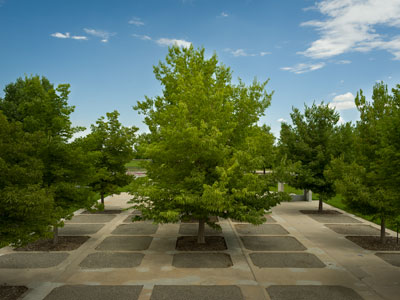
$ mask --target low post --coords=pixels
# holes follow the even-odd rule
[[[284,183],[280,182],[278,182],[278,192],[284,192]]]
[[[310,190],[304,190],[304,201],[308,201],[308,202],[312,201],[312,191]]]

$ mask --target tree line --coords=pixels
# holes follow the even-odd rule
[[[0,215],[1,245],[19,245],[44,236],[57,236],[49,230],[58,228],[76,209],[93,207],[97,201],[92,194],[98,192],[101,198],[100,209],[104,204],[104,196],[116,191],[116,187],[128,184],[132,180],[126,174],[124,165],[134,157],[147,158],[142,162],[147,171],[147,176],[134,179],[130,184],[130,190],[132,207],[141,211],[134,220],[149,219],[157,223],[177,222],[190,219],[199,221],[198,243],[205,243],[204,229],[206,224],[218,230],[214,216],[234,219],[255,224],[265,223],[266,210],[289,198],[286,193],[270,191],[278,181],[284,181],[295,187],[316,192],[320,197],[318,211],[323,212],[323,203],[338,193],[342,194],[345,203],[354,210],[377,217],[382,223],[382,242],[385,237],[385,224],[396,220],[400,214],[399,192],[400,158],[400,85],[390,93],[384,83],[375,84],[371,102],[367,101],[361,89],[355,100],[361,119],[355,123],[340,124],[338,111],[324,103],[304,107],[304,112],[294,107],[291,116],[291,123],[282,123],[280,137],[277,142],[268,126],[257,124],[271,102],[273,92],[266,92],[267,81],[246,85],[239,79],[237,84],[232,83],[232,70],[219,62],[216,54],[206,59],[203,49],[171,47],[165,60],[154,67],[154,75],[164,88],[161,95],[138,102],[134,109],[143,115],[149,132],[139,135],[135,134],[138,128],[122,126],[115,111],[98,120],[87,136],[71,141],[72,135],[82,129],[73,127],[69,118],[74,109],[67,104],[69,85],[60,85],[56,88],[44,77],[26,77],[6,86],[4,99],[0,99]],[[263,175],[254,172],[261,169]]]

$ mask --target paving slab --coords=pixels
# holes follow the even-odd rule
[[[52,253],[54,252],[46,252],[44,253],[15,253],[7,254],[0,256],[0,268],[20,269],[41,268],[46,268],[53,267],[58,265],[66,259],[70,254],[63,252]]]
[[[400,267],[400,253],[382,253],[378,252],[378,253],[374,254],[379,257],[388,263],[394,266],[399,267]]]
[[[254,265],[261,268],[322,268],[326,265],[314,255],[309,253],[251,253],[250,257]]]
[[[332,224],[331,224],[324,225],[337,233],[347,235],[359,235],[363,236],[368,235],[380,235],[380,230],[377,229],[369,225],[352,225]]]
[[[98,252],[94,253],[88,255],[80,264],[81,267],[86,268],[96,268],[94,269],[103,268],[129,268],[136,267],[140,265],[145,254],[139,253],[125,253],[117,252],[113,253],[107,252]]]
[[[65,224],[65,226],[61,228],[59,228],[59,235],[67,236],[74,235],[88,235],[93,234],[97,232],[102,228],[104,227],[104,224]]]
[[[188,285],[155,285],[150,299],[153,300],[172,300],[170,299],[179,300],[240,300],[244,299],[244,298],[240,289],[238,286],[205,285],[200,286]]]
[[[178,268],[227,268],[233,266],[233,264],[230,255],[223,253],[182,253],[178,254],[174,254],[173,259],[172,265]]]
[[[155,234],[158,228],[158,225],[147,222],[136,222],[132,224],[125,224],[119,225],[116,229],[111,232],[111,234],[118,235],[142,235]]]
[[[153,238],[149,236],[111,236],[104,239],[96,248],[96,250],[124,251],[134,251],[147,250]]]
[[[362,222],[358,220],[349,216],[341,214],[324,214],[320,215],[316,214],[308,214],[306,215],[318,222],[323,223],[360,223]]]
[[[267,291],[270,296],[271,300],[290,300],[294,299],[299,300],[361,300],[364,299],[357,293],[352,289],[346,287],[340,286],[333,286],[323,285],[319,286],[315,285],[275,285],[267,288]]]
[[[302,251],[307,249],[299,242],[296,238],[288,236],[241,236],[242,241],[245,247],[250,250],[259,251]]]
[[[244,224],[236,224],[235,227],[238,233],[242,235],[256,235],[260,234],[275,235],[282,235],[289,234],[289,232],[284,229],[281,225],[275,224],[264,224],[260,225]]]
[[[106,223],[110,221],[116,217],[116,215],[98,214],[92,214],[94,215],[86,214],[77,215],[75,216],[70,220],[66,221],[67,224],[72,223]]]
[[[183,223],[185,224],[181,224],[179,228],[179,234],[186,235],[197,235],[198,231],[198,224],[193,224]],[[212,228],[206,225],[205,228],[205,235],[218,235],[222,234],[222,231],[219,231]]]
[[[98,211],[92,211],[94,212],[86,211],[88,210],[82,212],[81,214],[92,214],[90,215],[97,214],[119,214],[123,211],[120,209],[104,209],[106,210]]]
[[[139,299],[139,295],[143,287],[142,285],[121,286],[103,285],[65,285],[54,289],[43,299],[48,300],[107,300],[111,299],[126,300],[134,300]]]

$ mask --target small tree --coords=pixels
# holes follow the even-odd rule
[[[119,113],[116,111],[107,114],[107,122],[103,116],[97,120],[95,125],[91,125],[92,132],[83,139],[83,143],[86,150],[92,158],[92,163],[94,167],[94,173],[90,185],[93,190],[100,193],[102,207],[104,207],[104,198],[107,193],[116,193],[118,188],[126,185],[131,181],[132,177],[126,174],[126,169],[125,164],[132,160],[134,156],[133,145],[137,128],[133,127],[123,127],[118,120]]]
[[[381,242],[384,243],[386,222],[394,219],[400,215],[400,207],[398,199],[400,175],[399,171],[400,165],[400,143],[398,126],[400,117],[400,89],[393,89],[393,95],[389,94],[387,86],[382,83],[377,83],[373,89],[372,101],[368,103],[361,89],[354,101],[360,113],[360,119],[357,123],[354,147],[355,151],[355,162],[349,163],[342,159],[336,159],[332,166],[332,170],[327,174],[336,179],[336,185],[339,192],[343,195],[345,204],[355,211],[372,216],[381,221]]]
[[[254,127],[252,131],[247,139],[247,146],[249,149],[251,154],[255,159],[255,168],[261,168],[266,175],[266,168],[272,168],[275,157],[274,144],[275,138],[270,131],[270,127],[263,125]]]
[[[240,79],[238,85],[231,84],[231,70],[219,64],[215,54],[209,59],[204,58],[204,49],[196,50],[192,47],[185,49],[171,47],[164,63],[160,62],[154,69],[155,76],[164,87],[163,94],[153,99],[146,97],[146,100],[138,103],[135,109],[145,115],[145,122],[150,131],[141,147],[145,157],[152,159],[146,164],[147,176],[135,179],[135,185],[132,191],[134,207],[142,211],[142,219],[151,219],[158,223],[176,222],[193,218],[199,220],[198,243],[205,243],[204,229],[206,223],[215,228],[220,227],[208,217],[212,216],[229,217],[259,225],[265,221],[264,212],[279,201],[276,195],[268,193],[268,183],[265,177],[254,174],[253,158],[245,141],[270,102],[271,95],[264,90],[267,82],[261,83],[255,81],[248,88]]]
[[[337,124],[339,120],[339,114],[333,109],[323,103],[316,105],[315,103],[310,107],[305,106],[305,110],[303,115],[297,108],[293,108],[291,115],[293,126],[282,122],[279,146],[282,155],[287,157],[287,159],[297,164],[296,174],[291,177],[290,184],[297,188],[310,190],[320,195],[318,212],[322,212],[323,208],[323,200],[327,200],[335,195],[334,182],[325,176],[324,172],[329,165],[333,157],[338,157],[342,150],[335,147],[339,137]]]

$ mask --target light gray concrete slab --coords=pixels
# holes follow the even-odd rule
[[[98,214],[92,214],[94,215],[86,214],[82,215],[81,213],[81,215],[77,215],[75,216],[70,220],[66,221],[67,224],[72,223],[106,223],[110,221],[116,217],[116,215]]]
[[[288,236],[241,236],[241,238],[245,247],[250,250],[261,251],[302,251],[307,249],[295,238]]]
[[[230,255],[223,253],[181,253],[179,254],[174,254],[173,259],[172,265],[178,268],[227,268],[233,265]]]
[[[142,235],[155,234],[158,228],[158,225],[147,222],[134,222],[136,223],[129,224],[125,224],[119,225],[116,229],[111,232],[111,234],[118,235]]]
[[[294,300],[292,299],[301,300],[362,300],[363,298],[353,290],[349,288],[341,286],[328,286],[306,285],[298,285],[294,286],[282,285],[275,285],[267,288],[267,291],[271,298],[271,300]]]
[[[307,215],[316,221],[322,223],[327,223],[325,224],[332,223],[360,223],[362,222],[358,220],[346,215],[338,214],[320,214],[322,215],[314,214],[307,214]]]
[[[45,252],[43,253],[15,253],[7,254],[0,256],[0,268],[20,269],[41,268],[47,268],[57,266],[67,258],[70,254],[63,252],[56,252],[58,253],[50,252]]]
[[[54,289],[46,296],[45,300],[108,300],[112,299],[119,300],[134,300],[138,299],[143,286],[139,285],[135,286],[120,286],[104,285],[100,286],[96,285],[66,285]]]
[[[113,209],[109,208],[111,209],[106,209],[102,211],[95,211],[91,212],[87,211],[84,211],[80,214],[89,214],[93,215],[102,214],[119,214],[123,211],[120,209]]]
[[[183,223],[185,224],[181,224],[179,228],[179,234],[185,235],[189,235],[193,236],[197,235],[198,231],[198,224],[193,224]],[[222,231],[219,231],[212,228],[206,225],[205,226],[205,235],[218,235],[222,234]]]
[[[86,268],[130,268],[139,266],[145,254],[137,253],[125,253],[117,252],[113,253],[107,252],[98,252],[94,253],[88,255],[80,264],[81,267]]]
[[[104,239],[104,241],[99,244],[96,248],[96,250],[124,251],[134,251],[147,250],[153,238],[149,236],[111,236]]]
[[[284,229],[281,225],[277,224],[264,224],[260,225],[244,224],[236,224],[235,227],[238,233],[242,235],[254,235],[261,234],[278,235],[282,235],[289,234],[289,232]]]
[[[254,265],[255,265],[261,268],[322,268],[326,265],[314,255],[309,253],[251,253],[250,257]]]
[[[104,224],[65,224],[65,226],[61,228],[59,228],[59,235],[67,236],[74,235],[87,235],[94,234],[104,227]]]
[[[187,285],[155,285],[150,299],[153,300],[172,300],[170,299],[179,300],[240,300],[244,299],[244,298],[240,289],[238,286],[234,286],[206,285],[201,286]]]
[[[380,235],[380,230],[377,229],[369,225],[353,225],[333,224],[324,225],[337,233],[345,235],[359,235],[363,236],[370,235]]]
[[[388,263],[394,266],[399,267],[400,267],[400,253],[376,253],[376,256],[380,257],[382,259]]]

